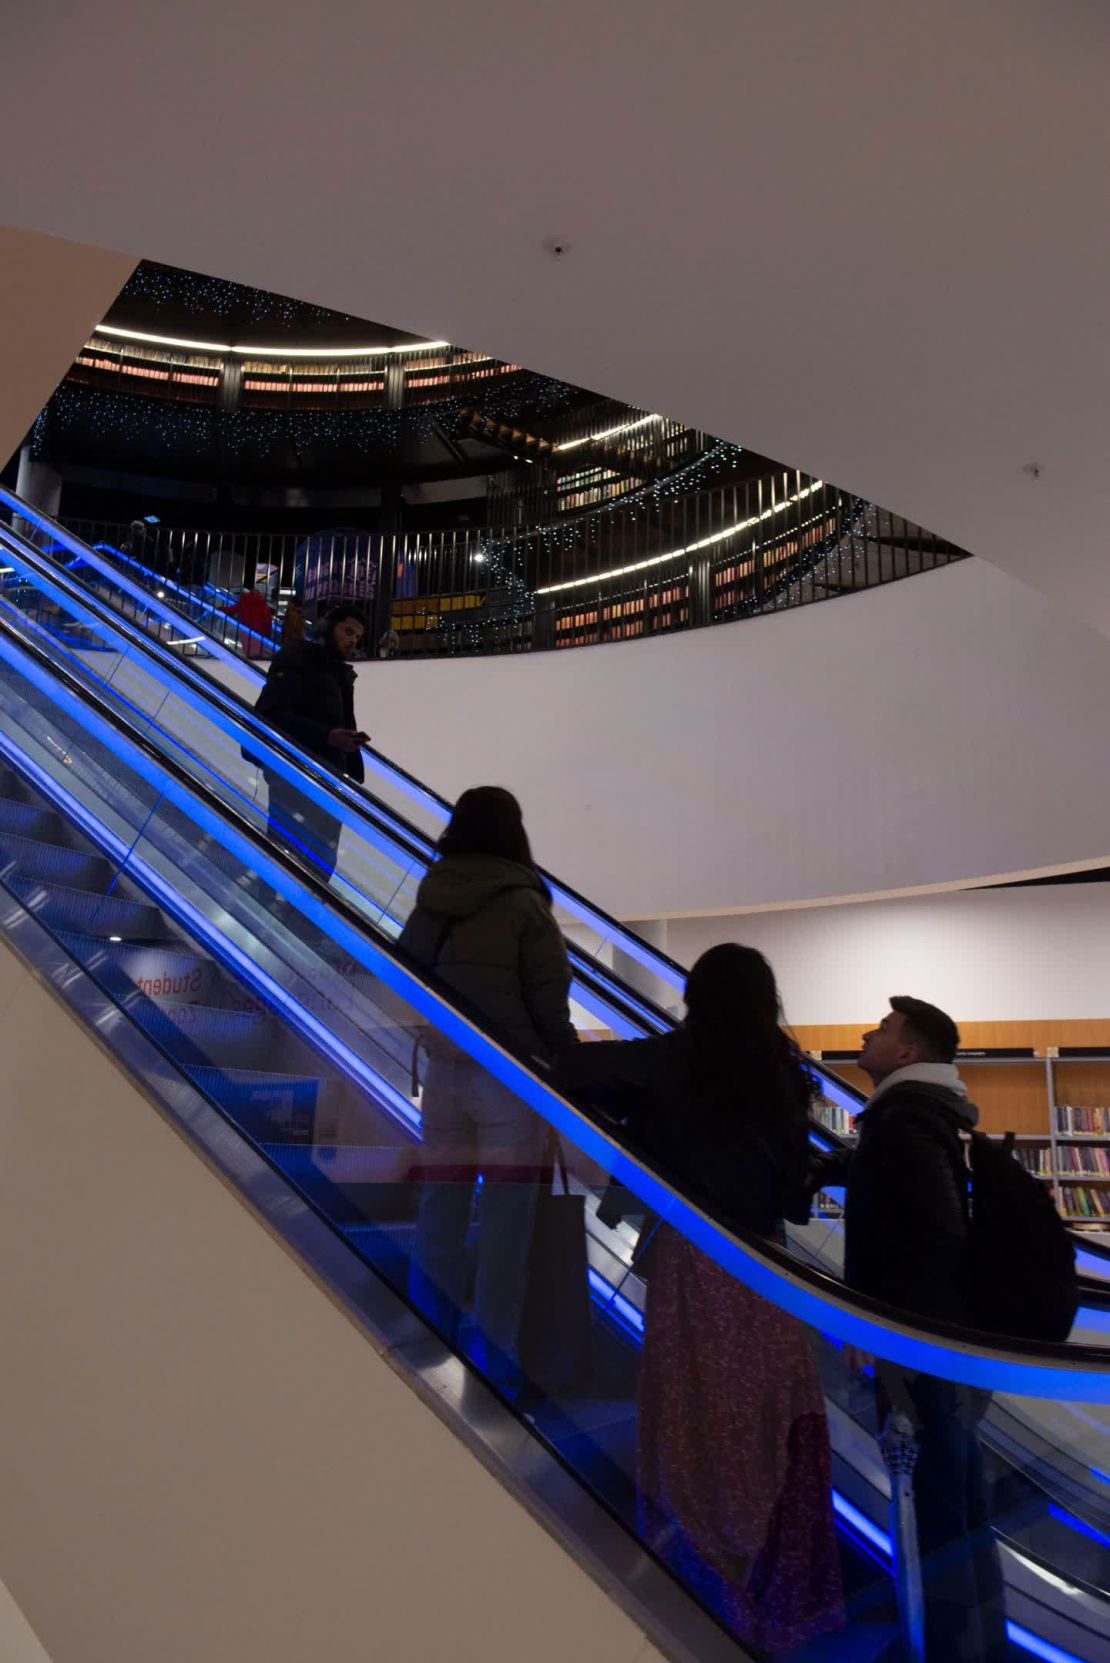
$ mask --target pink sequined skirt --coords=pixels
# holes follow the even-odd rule
[[[805,1328],[742,1285],[665,1225],[652,1245],[648,1270],[648,1301],[639,1388],[638,1486],[642,1528],[651,1547],[739,1638],[767,1650],[788,1649],[841,1624],[843,1593],[831,1504],[829,1439],[823,1397]]]

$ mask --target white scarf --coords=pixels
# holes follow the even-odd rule
[[[868,1109],[886,1092],[903,1083],[920,1083],[943,1087],[966,1101],[968,1094],[954,1063],[921,1062],[917,1064],[908,1065],[893,1072],[877,1084],[868,1100]]]

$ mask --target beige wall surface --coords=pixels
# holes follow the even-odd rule
[[[478,782],[504,783],[520,795],[540,862],[609,912],[626,918],[718,912],[971,881],[1069,863],[1096,864],[1110,858],[1110,657],[1105,640],[987,562],[970,561],[857,595],[783,614],[650,640],[517,657],[359,665],[356,699],[359,722],[386,754],[449,797]]]
[[[90,334],[130,275],[135,261],[126,256],[0,225],[0,466],[4,465],[20,444]]]
[[[800,1025],[854,1024],[856,1033],[879,1020],[892,993],[910,993],[938,1004],[964,1021],[993,1022],[1063,1021],[1110,1018],[1110,883],[987,889],[841,906],[764,911],[728,918],[670,921],[667,940],[668,952],[688,965],[716,941],[737,940],[758,947],[772,962],[779,978],[787,1020]]]
[[[0,1116],[0,1331],[5,1337],[4,1412],[0,1419],[0,1571],[55,1663],[304,1663],[309,1656],[358,1663],[379,1659],[528,1663],[646,1663],[656,1655],[643,1634],[454,1436],[37,982],[0,947],[0,1046],[6,1065]]]
[[[52,1663],[7,1589],[0,1582],[0,1655],[6,1663]]]

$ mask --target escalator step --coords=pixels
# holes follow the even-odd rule
[[[224,1068],[206,1065],[190,1065],[186,1070],[190,1077],[206,1089],[219,1085],[221,1101],[228,1106],[234,1102],[288,1107],[298,1104],[314,1105],[325,1079],[322,1075],[291,1074],[234,1067]]]
[[[200,1004],[231,1009],[255,1009],[242,987],[223,974],[215,962],[199,954],[169,946],[151,946],[109,942],[102,937],[59,930],[59,938],[70,953],[120,999],[136,991],[161,1007]]]
[[[321,1072],[279,1072],[185,1062],[180,1065],[185,1073],[256,1141],[291,1141],[303,1144],[384,1146],[396,1141],[398,1149],[407,1144],[404,1131],[378,1104],[344,1075]]]
[[[393,1183],[406,1179],[419,1154],[418,1146],[413,1143],[392,1145],[323,1145],[309,1149],[284,1145],[266,1146],[266,1153],[294,1180],[312,1171],[322,1173],[337,1185],[351,1186]]]
[[[326,1137],[327,1128],[321,1100],[325,1081],[318,1077],[285,1075],[186,1063],[181,1070],[207,1095],[218,1104],[243,1132],[261,1144],[276,1141],[311,1144]]]
[[[69,834],[60,816],[54,811],[31,802],[25,802],[0,795],[0,835],[9,833],[47,843],[62,844],[67,842]]]
[[[264,1057],[276,1072],[303,1070],[306,1064],[305,1050],[294,1034],[263,1011],[244,1009],[237,1010],[198,1004],[179,1004],[171,1009],[160,1009],[147,1002],[138,1020],[145,1031],[177,1061],[200,1066],[209,1065],[222,1069],[249,1069],[252,1063]]]
[[[0,870],[14,868],[14,874],[24,879],[40,879],[75,890],[104,892],[113,881],[116,869],[105,857],[59,844],[40,841],[8,832],[0,832]]]
[[[118,936],[129,941],[163,942],[173,938],[170,925],[154,905],[57,885],[44,884],[41,880],[16,876],[9,880],[9,887],[45,924],[60,931],[100,937]]]
[[[40,805],[20,776],[13,770],[0,764],[0,799],[24,803],[33,802],[36,806]]]

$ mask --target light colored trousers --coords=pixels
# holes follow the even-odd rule
[[[468,1237],[478,1174],[482,1176],[473,1315],[477,1334],[470,1348],[471,1359],[495,1380],[508,1381],[515,1371],[546,1128],[541,1118],[474,1062],[432,1056],[428,1061],[422,1103],[424,1146],[421,1154],[422,1186],[408,1289],[414,1303],[450,1342],[455,1342],[466,1299]]]

